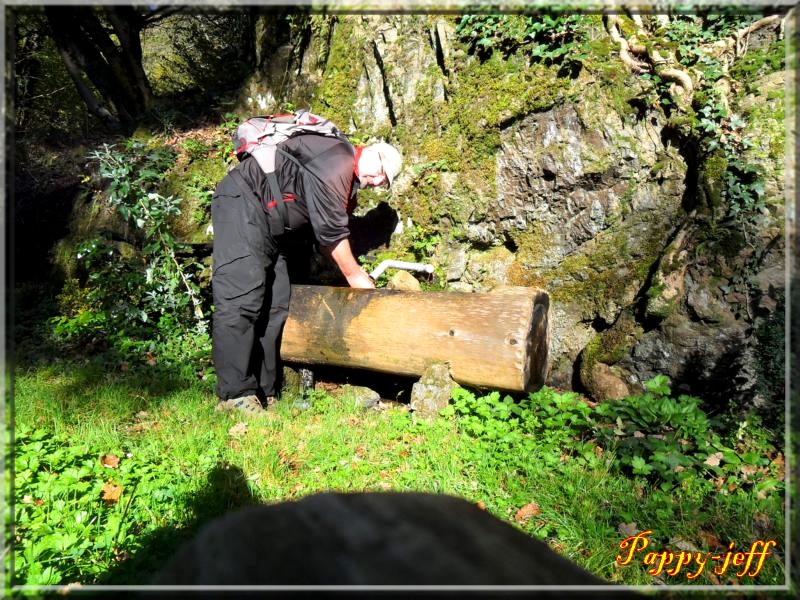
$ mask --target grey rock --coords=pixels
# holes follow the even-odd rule
[[[458,281],[464,273],[467,267],[467,252],[462,248],[455,248],[450,254],[446,272],[446,278],[448,282]]]
[[[398,270],[391,278],[386,287],[389,289],[403,290],[408,291],[420,291],[421,287],[420,283],[409,271]]]
[[[370,388],[363,386],[355,386],[348,384],[341,387],[341,394],[345,396],[349,396],[353,398],[354,403],[359,407],[365,409],[377,407],[380,400],[380,395],[375,391]]]
[[[592,397],[597,401],[601,401],[626,397],[630,392],[623,379],[614,373],[611,367],[603,363],[598,362],[591,368],[591,378],[587,386]]]
[[[451,379],[449,368],[445,363],[434,363],[427,368],[418,382],[412,385],[410,408],[419,416],[423,418],[435,418],[449,403],[453,389],[459,386]]]

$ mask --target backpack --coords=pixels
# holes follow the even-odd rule
[[[274,236],[280,234],[288,222],[287,209],[283,201],[282,193],[275,174],[275,159],[281,143],[297,135],[312,134],[346,139],[335,124],[328,120],[303,109],[291,114],[286,114],[252,117],[239,125],[233,137],[233,152],[240,161],[251,155],[257,162],[266,176],[272,198],[278,207],[282,223],[278,225],[278,231],[273,231]],[[234,170],[237,174],[234,179],[241,189],[245,185],[244,178]],[[270,200],[264,197],[261,204],[266,212]],[[285,157],[302,166],[290,153],[284,153]]]

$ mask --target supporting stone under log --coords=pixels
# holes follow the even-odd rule
[[[543,385],[547,374],[550,333],[548,323],[549,298],[546,292],[537,288],[505,287],[487,293],[417,292],[384,289],[360,290],[344,287],[296,285],[292,287],[289,315],[282,337],[281,356],[286,361],[307,364],[321,364],[372,370],[406,376],[420,376],[429,365],[435,362],[447,362],[454,380],[464,385],[510,391],[534,391]]]

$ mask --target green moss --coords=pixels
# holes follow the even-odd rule
[[[591,386],[592,378],[591,374],[595,364],[599,362],[608,365],[614,365],[628,355],[631,349],[645,332],[637,323],[633,315],[626,310],[609,329],[594,336],[585,347],[581,354],[580,372],[582,381],[587,385]]]
[[[210,221],[210,199],[216,186],[225,175],[227,167],[219,153],[210,153],[194,160],[179,160],[166,175],[163,186],[164,194],[181,198],[181,212],[173,223],[174,235],[179,241],[194,242],[206,241],[205,227]]]
[[[728,167],[728,160],[723,154],[718,152],[708,157],[701,168],[699,184],[704,198],[708,207],[713,211],[721,205],[721,194],[724,188],[724,175]]]
[[[587,312],[603,312],[611,301],[617,301],[623,291],[633,285],[640,286],[646,279],[653,265],[658,259],[669,221],[655,221],[653,216],[634,217],[652,233],[636,242],[630,238],[629,230],[637,225],[631,222],[630,227],[604,231],[577,252],[565,258],[560,265],[547,274],[549,279],[558,279],[563,281],[552,293],[554,301],[577,303],[588,308]]]
[[[311,110],[330,119],[348,133],[357,131],[361,125],[356,117],[354,108],[357,98],[357,87],[365,66],[359,58],[365,53],[364,41],[359,35],[355,23],[356,16],[343,16],[334,20],[333,32],[325,66],[324,78],[313,96]],[[315,20],[315,27],[323,29],[329,26],[325,21]]]
[[[766,74],[784,69],[786,48],[784,40],[775,40],[766,48],[751,49],[738,59],[730,70],[730,74],[732,78],[745,85],[754,83],[757,79]]]

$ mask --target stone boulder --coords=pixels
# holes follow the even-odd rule
[[[410,407],[418,416],[428,419],[434,418],[449,404],[452,392],[458,385],[450,376],[449,367],[443,363],[434,363],[427,368],[418,382],[413,383],[410,402]]]

